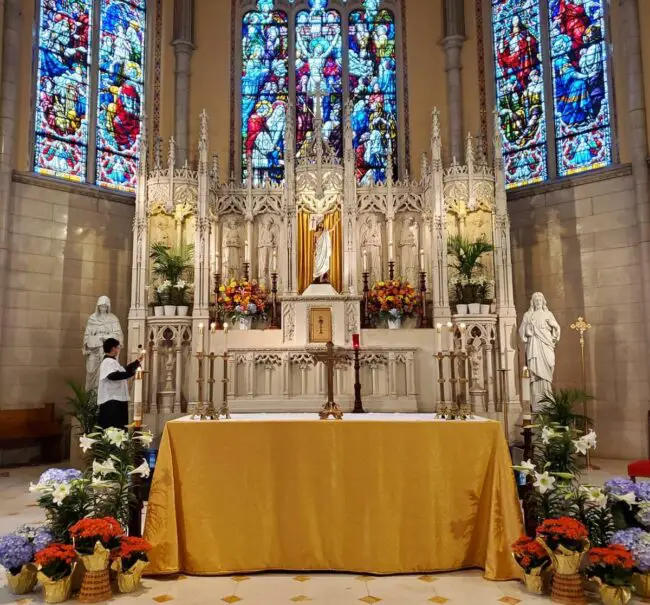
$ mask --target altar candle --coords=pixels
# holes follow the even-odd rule
[[[249,253],[249,244],[247,239],[245,242],[245,255],[244,253],[245,258],[244,261],[248,263],[250,262]]]
[[[228,323],[224,323],[224,350],[226,354],[228,350],[228,330],[229,328]]]
[[[461,351],[465,353],[465,338],[466,324],[462,323],[459,326],[461,341]]]
[[[143,390],[143,372],[142,368],[138,368],[135,374],[134,389],[133,391],[134,423],[137,428],[141,427],[142,421],[142,412]]]
[[[199,322],[198,326],[198,330],[199,336],[197,346],[197,353],[202,353],[203,351],[203,340],[204,324]]]
[[[366,273],[368,272],[367,259],[367,252],[364,248],[362,255],[363,259],[363,272]]]
[[[424,271],[425,262],[424,261],[424,250],[422,249],[420,249],[420,271]]]
[[[217,326],[216,322],[212,322],[210,328],[211,333],[216,333],[217,327]]]
[[[389,245],[388,260],[391,261],[393,260],[393,242],[391,241],[390,240]]]
[[[435,348],[435,352],[439,352],[441,349],[442,324],[437,322],[436,327]]]
[[[218,273],[220,272],[220,256],[219,252],[216,252],[215,259],[215,272]]]
[[[452,322],[447,322],[446,326],[447,328],[447,350],[452,352],[453,348],[453,332],[454,330]]]
[[[277,273],[277,249],[273,247],[272,260],[272,271],[273,273]]]
[[[528,367],[524,365],[522,373],[522,382],[521,387],[522,397],[522,401],[527,402],[531,402],[530,383],[530,375]]]
[[[355,349],[359,349],[360,347],[360,337],[358,333],[356,333],[352,335],[352,340],[353,348]]]

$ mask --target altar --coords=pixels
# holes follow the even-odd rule
[[[148,572],[155,575],[177,573],[223,575],[269,570],[312,571],[343,571],[372,574],[422,573],[469,568],[483,568],[487,579],[502,580],[520,577],[509,547],[522,534],[521,515],[507,446],[500,423],[478,418],[465,421],[439,421],[431,414],[380,414],[346,415],[342,421],[319,421],[315,414],[244,414],[227,421],[201,422],[185,417],[165,424],[148,504],[145,537],[153,544]]]
[[[141,153],[134,225],[132,294],[128,326],[128,354],[135,357],[142,346],[147,352],[143,382],[138,391],[145,424],[159,437],[167,422],[209,403],[219,407],[226,396],[233,412],[318,412],[325,399],[326,371],[317,354],[331,340],[337,349],[352,353],[352,338],[358,336],[361,393],[366,411],[418,413],[467,404],[475,414],[507,423],[510,436],[522,415],[508,219],[500,138],[495,139],[493,159],[488,163],[483,143],[467,135],[464,164],[443,164],[439,113],[432,112],[430,155],[421,159],[419,178],[411,176],[389,156],[384,181],[357,183],[349,108],[344,119],[342,155],[331,149],[323,135],[319,96],[315,96],[313,138],[298,151],[295,142],[295,117],[288,107],[283,182],[255,179],[252,172],[235,174],[224,182],[218,156],[209,154],[208,115],[201,114],[197,165],[177,166],[173,138],[165,161],[157,140],[153,159]],[[485,242],[488,252],[481,257],[483,295],[464,305],[464,292],[477,289],[474,278],[461,275],[450,251],[459,242]],[[352,362],[341,359],[334,372],[335,397],[344,412],[352,409],[355,378]],[[386,283],[408,297],[411,310],[396,322],[379,310],[377,301]],[[157,257],[161,248],[178,260],[188,259],[181,277],[162,272]],[[148,148],[145,131],[142,146]]]

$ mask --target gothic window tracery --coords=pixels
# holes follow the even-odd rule
[[[260,184],[266,179],[279,183],[283,181],[287,104],[295,101],[295,150],[297,154],[312,140],[316,96],[321,95],[322,128],[323,136],[335,156],[343,157],[343,129],[346,107],[350,107],[357,180],[361,185],[385,181],[387,160],[392,158],[394,177],[397,173],[399,99],[397,38],[394,2],[377,0],[349,1],[311,0],[299,4],[290,0],[258,0],[254,3],[245,1],[241,24],[240,141],[242,178],[248,178],[251,164],[253,183]]]
[[[606,166],[613,162],[611,123],[610,86],[604,0],[491,0],[496,84],[496,107],[499,114],[506,169],[506,183],[508,188],[541,182],[555,176],[566,176]]]
[[[128,192],[134,192],[136,181],[141,110],[144,93],[145,39],[146,23],[145,0],[39,0],[37,98],[35,112],[35,138],[33,164],[34,171],[46,175]]]

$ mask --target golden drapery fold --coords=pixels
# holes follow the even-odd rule
[[[314,232],[309,230],[311,213],[301,210],[298,214],[298,290],[300,294],[313,282],[314,248]],[[342,292],[342,239],[341,216],[340,210],[324,214],[324,228],[329,229],[335,227],[331,235],[332,241],[332,257],[330,263],[330,270],[329,281],[337,292]]]
[[[213,575],[270,570],[326,570],[381,574],[420,573],[467,568],[483,568],[487,579],[503,580],[521,577],[509,548],[522,532],[521,515],[508,449],[500,423],[492,422],[359,421],[326,422],[309,420],[237,420],[230,422],[171,421],[165,424],[147,510],[145,537],[153,544],[149,574],[182,573]]]

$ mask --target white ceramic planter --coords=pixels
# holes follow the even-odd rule
[[[156,317],[160,317],[164,316],[164,307],[162,306],[155,306],[154,309],[154,316]]]
[[[490,314],[490,305],[488,304],[481,304],[480,306],[480,310],[481,314]]]
[[[476,315],[481,313],[481,305],[478,303],[467,304],[468,308],[468,311],[470,315]]]
[[[176,314],[176,306],[174,305],[165,305],[164,308],[164,315],[167,316],[175,316]]]
[[[189,308],[190,307],[182,305],[184,306],[177,306],[177,312],[178,316],[185,317],[188,315]]]
[[[456,306],[457,314],[460,315],[467,315],[468,311],[468,305],[466,304],[457,304]]]

